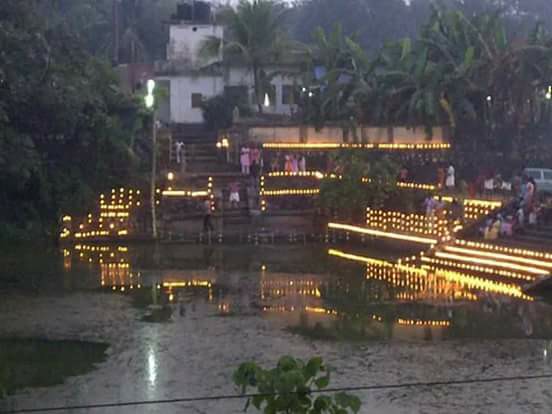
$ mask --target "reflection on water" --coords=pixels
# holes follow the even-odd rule
[[[508,338],[535,337],[552,339],[552,316],[549,306],[522,292],[521,285],[525,280],[509,273],[512,269],[493,273],[480,264],[470,263],[471,269],[462,261],[442,263],[435,257],[417,256],[402,259],[384,256],[377,252],[354,253],[317,246],[214,247],[171,245],[144,245],[130,246],[78,244],[61,250],[64,289],[101,289],[112,294],[133,295],[142,290],[150,302],[173,307],[173,318],[187,317],[192,312],[205,312],[211,315],[238,317],[261,314],[275,329],[284,328],[317,339],[364,340],[368,339],[421,340],[472,337],[479,338]],[[148,356],[148,373],[155,383],[156,361]]]

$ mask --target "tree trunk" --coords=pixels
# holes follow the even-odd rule
[[[114,66],[118,65],[119,61],[119,47],[120,49],[119,40],[120,31],[119,26],[119,11],[118,0],[113,0],[112,8],[113,8],[112,14],[113,24],[113,43],[112,58]]]
[[[253,65],[254,82],[255,96],[256,94],[258,112],[259,114],[263,114],[263,104],[261,95],[260,84],[259,67],[258,69],[257,65]]]

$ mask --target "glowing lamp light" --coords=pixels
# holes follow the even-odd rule
[[[147,92],[148,92],[144,99],[146,107],[150,110],[154,105],[154,101],[155,103],[153,92],[155,88],[155,81],[151,79],[147,81]]]
[[[167,178],[169,181],[173,181],[175,177],[174,173],[173,172],[169,172],[167,175]]]
[[[146,95],[144,99],[145,100],[145,104],[148,109],[152,108],[154,104],[154,99],[153,95]]]
[[[492,97],[493,96],[489,95],[486,97],[487,102],[491,102],[492,101]]]
[[[269,107],[270,105],[270,99],[268,93],[265,93],[264,100],[264,104],[262,104],[266,107]]]
[[[147,88],[148,94],[152,94],[155,88],[156,84],[154,80],[150,79],[147,82]]]

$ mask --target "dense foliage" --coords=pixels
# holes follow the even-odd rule
[[[454,135],[456,144],[472,151],[482,149],[530,157],[532,146],[546,144],[547,132],[551,126],[552,91],[550,84],[552,68],[552,40],[542,25],[536,25],[529,33],[513,35],[507,28],[506,21],[500,13],[480,14],[468,18],[463,12],[434,7],[430,18],[416,37],[389,43],[373,57],[369,57],[354,36],[347,36],[338,24],[329,34],[320,29],[315,33],[311,56],[311,66],[304,79],[309,90],[309,98],[303,108],[306,120],[320,126],[327,121],[381,125],[426,125],[428,132],[433,125],[449,125]]]
[[[319,357],[312,358],[307,362],[288,356],[283,356],[278,362],[274,369],[265,369],[253,362],[242,363],[234,374],[234,381],[244,393],[251,387],[259,394],[247,400],[246,411],[251,403],[257,409],[267,414],[342,414],[355,413],[359,411],[361,404],[360,400],[356,397],[343,392],[336,393],[333,397],[319,393],[329,386],[330,373],[328,368]],[[314,390],[318,394],[312,394]]]
[[[47,229],[54,233],[56,222],[62,212],[83,210],[100,189],[127,181],[129,171],[133,167],[132,156],[129,146],[137,126],[137,109],[131,100],[120,91],[117,78],[108,63],[91,55],[79,33],[51,10],[47,19],[40,17],[41,3],[34,1],[4,0],[1,5],[0,22],[0,46],[1,50],[0,81],[0,225],[2,238],[22,234],[33,237]]]
[[[201,105],[202,113],[205,125],[209,129],[214,131],[227,129],[231,127],[234,121],[235,109],[237,107],[239,116],[247,116],[251,113],[249,106],[238,97],[225,92],[225,93],[211,97],[203,101]]]
[[[285,5],[267,0],[241,2],[236,9],[217,12],[217,19],[228,26],[223,47],[235,57],[245,60],[254,76],[258,110],[273,75],[267,68],[297,46],[288,37],[312,44],[300,54],[307,57],[302,78],[307,89],[297,98],[304,121],[320,126],[331,120],[352,131],[357,123],[421,125],[448,125],[453,130],[457,153],[482,164],[480,154],[506,154],[520,163],[550,160],[549,139],[552,111],[552,40],[547,30],[551,25],[552,3],[545,0],[411,0],[409,5],[401,0],[307,0]],[[140,178],[136,171],[151,149],[143,138],[139,106],[121,91],[110,63],[149,62],[163,57],[167,39],[165,23],[176,10],[177,0],[3,0],[0,5],[0,234],[4,237],[20,233],[32,236],[48,228],[52,235],[61,212],[82,212],[101,189]],[[220,118],[209,116],[214,126],[227,125],[231,115],[223,96],[205,104],[217,117],[221,106],[227,107]],[[215,52],[222,45],[212,42]]]
[[[326,177],[321,184],[320,202],[322,207],[329,209],[355,221],[362,221],[366,207],[381,208],[386,200],[392,197],[397,191],[396,184],[399,168],[398,164],[384,156],[376,156],[356,151],[346,150],[338,154],[333,161],[337,172],[336,177]]]

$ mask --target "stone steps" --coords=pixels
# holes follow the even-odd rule
[[[478,277],[502,283],[513,285],[524,285],[549,276],[552,271],[552,255],[545,258],[545,253],[527,249],[522,250],[518,243],[512,245],[511,247],[487,242],[457,240],[455,244],[443,246],[425,256],[420,259],[423,264],[449,270],[472,277]]]

